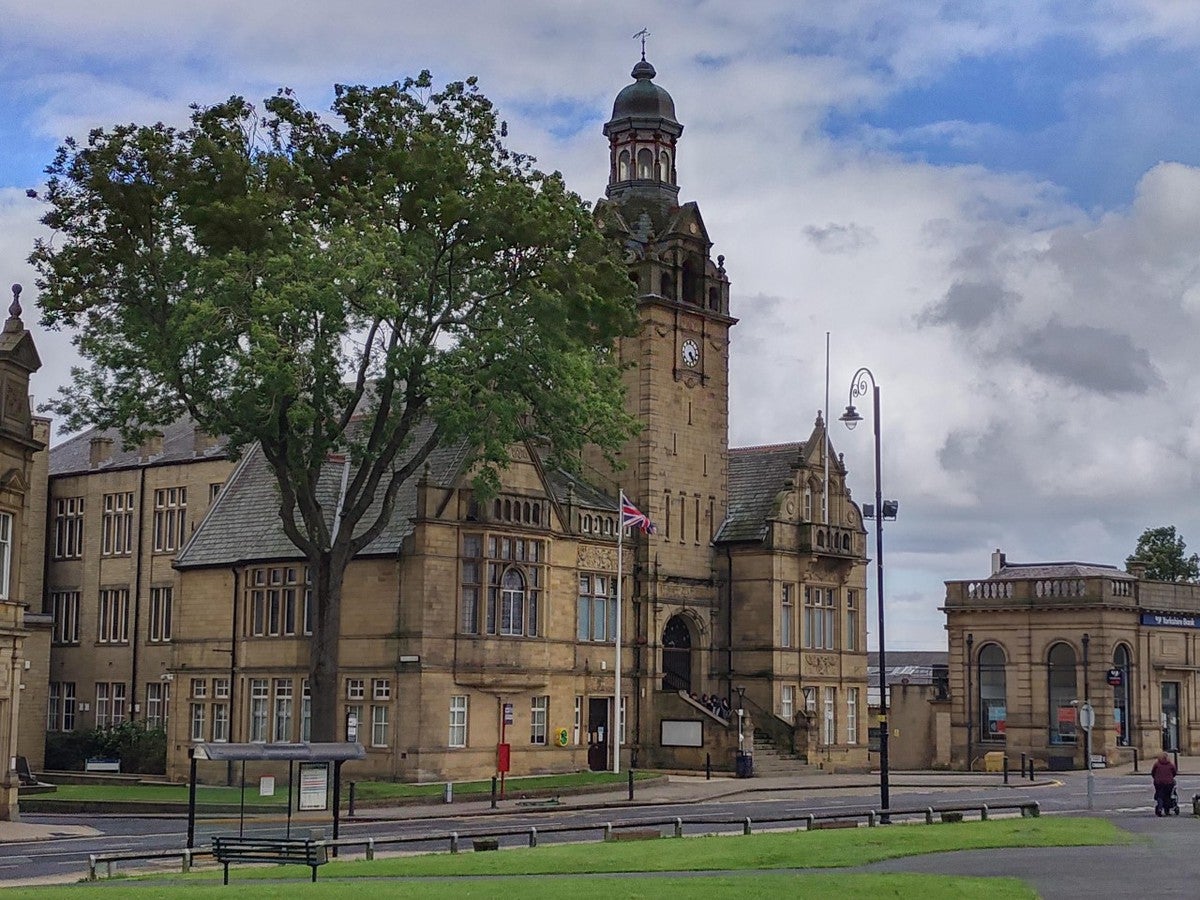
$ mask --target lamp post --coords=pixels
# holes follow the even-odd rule
[[[967,720],[966,724],[967,736],[966,766],[968,772],[972,771],[973,729],[974,724],[972,671],[974,638],[973,633],[968,633],[966,640],[966,669],[967,691],[966,701],[967,713]]]
[[[889,779],[889,740],[885,627],[883,539],[882,525],[885,513],[894,519],[898,505],[895,501],[889,501],[885,509],[881,491],[880,390],[873,374],[867,367],[860,367],[852,378],[849,395],[849,404],[840,419],[851,431],[863,418],[855,408],[854,401],[867,393],[868,382],[871,388],[873,404],[875,505],[873,511],[876,528],[876,570],[877,578],[879,690],[880,694],[878,715],[880,764],[880,789],[881,807],[884,812],[883,821],[889,820],[886,813],[890,808]]]

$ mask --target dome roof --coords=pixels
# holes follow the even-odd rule
[[[636,80],[634,84],[629,85],[620,91],[615,100],[612,117],[612,121],[628,118],[646,118],[663,119],[677,124],[673,99],[666,90],[653,83],[656,71],[650,63],[643,59],[634,66],[631,74]]]

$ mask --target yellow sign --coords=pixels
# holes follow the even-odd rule
[[[557,744],[561,747],[565,747],[568,745],[569,737],[568,729],[564,728],[559,728],[556,733],[556,738]]]

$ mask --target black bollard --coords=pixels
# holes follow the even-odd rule
[[[1173,758],[1173,762],[1175,766],[1177,775],[1178,773],[1178,749],[1172,750]]]
[[[1034,765],[1034,761],[1032,757],[1030,757],[1029,762],[1028,774],[1028,778],[1031,782],[1035,780]]]
[[[497,809],[497,778],[494,774],[491,779],[491,809]]]
[[[1019,777],[1024,778],[1026,770],[1026,761],[1027,755],[1023,752],[1021,755],[1021,760],[1019,772]]]
[[[1006,754],[1003,757],[1003,783],[1008,786],[1009,783],[1009,760]]]
[[[631,801],[634,799],[634,772],[631,767],[628,772],[628,800]]]
[[[712,775],[711,758],[711,754],[706,754],[706,780],[711,780]]]
[[[348,817],[355,817],[356,792],[356,782],[350,782],[349,785],[348,812]]]
[[[1139,751],[1137,747],[1133,747],[1133,773],[1139,773]]]

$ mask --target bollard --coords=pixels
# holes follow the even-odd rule
[[[628,800],[631,801],[634,799],[634,772],[631,767],[628,772]]]
[[[1135,774],[1139,772],[1139,751],[1136,746],[1132,748],[1133,750],[1133,770]]]
[[[805,816],[805,831],[811,831],[815,829],[815,815],[811,814]]]
[[[682,820],[679,816],[674,819],[674,836],[680,839],[683,835],[683,825]]]
[[[453,782],[447,781],[444,788],[444,801],[447,805],[453,802]]]
[[[1003,757],[1003,785],[1009,785],[1009,759],[1006,753]]]
[[[1179,774],[1178,767],[1178,749],[1172,750],[1173,758],[1173,763],[1176,769],[1176,773]]]
[[[981,807],[981,821],[987,821],[989,817],[989,810],[987,804],[983,804]]]
[[[186,874],[190,872],[192,860],[192,852],[190,848],[186,848],[183,850],[182,863],[182,874]]]
[[[932,807],[927,807],[925,813],[925,818],[926,824],[931,825],[934,823],[934,811]]]
[[[1193,809],[1193,816],[1200,816],[1200,794],[1195,794],[1192,799]]]
[[[450,853],[455,854],[459,853],[459,834],[455,831],[450,832]]]
[[[375,856],[375,843],[374,838],[367,838],[365,854],[365,859],[369,861],[374,860]]]
[[[1028,778],[1031,782],[1035,780],[1034,760],[1033,760],[1032,755],[1029,760]]]
[[[96,856],[93,854],[88,857],[88,872],[87,881],[97,881]]]
[[[356,782],[349,782],[348,817],[352,818],[355,816],[356,796]]]
[[[706,753],[706,762],[705,766],[706,774],[706,780],[711,780],[712,774],[711,758],[711,754]]]
[[[532,826],[530,827],[529,842],[529,847],[533,848],[538,846],[538,833],[536,827]]]
[[[603,826],[603,840],[607,842],[611,841],[613,837],[613,827],[611,822],[606,822]]]
[[[869,810],[867,816],[867,821],[868,827],[876,827],[877,824],[876,819],[876,814],[874,810]]]
[[[1023,780],[1026,772],[1026,753],[1021,753],[1020,776]]]
[[[494,774],[491,779],[491,809],[497,809],[497,787],[498,779]]]
[[[744,819],[743,830],[743,835],[751,835],[752,831],[752,825],[750,816]]]

